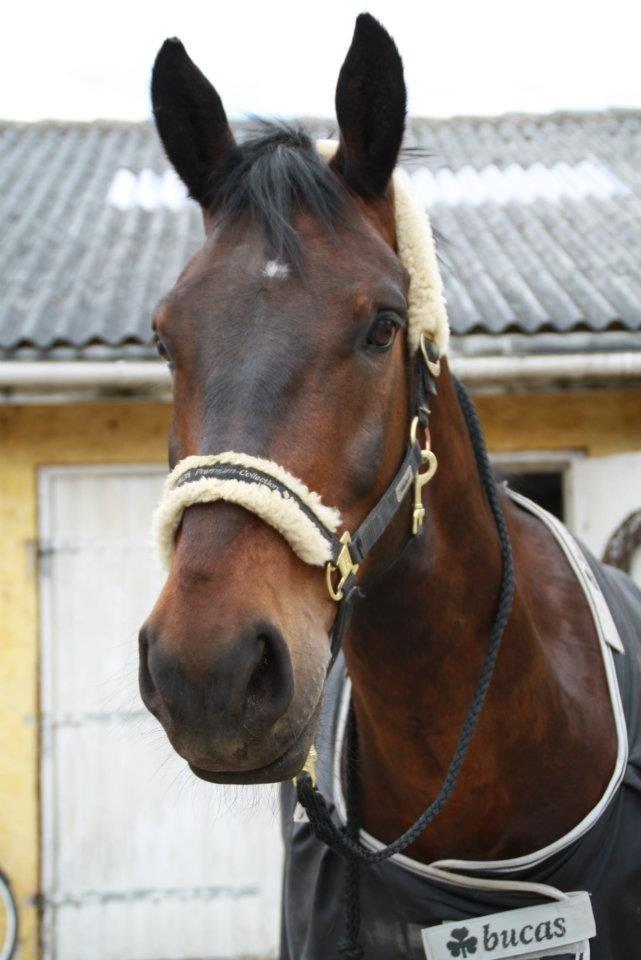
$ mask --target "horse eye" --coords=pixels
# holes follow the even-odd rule
[[[368,345],[383,349],[389,347],[394,339],[398,328],[398,324],[392,317],[386,316],[379,316],[372,325],[368,333],[367,340]]]
[[[171,358],[169,353],[165,345],[157,333],[154,333],[153,341],[156,349],[160,357],[167,363],[171,363]]]

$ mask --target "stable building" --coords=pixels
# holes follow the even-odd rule
[[[201,215],[169,168],[149,123],[0,123],[0,444],[0,502],[3,549],[0,555],[0,862],[19,903],[21,959],[78,960],[270,957],[278,941],[281,854],[275,793],[230,794],[193,781],[136,695],[137,632],[163,580],[149,549],[149,521],[165,471],[172,385],[150,342],[150,313],[202,236]],[[474,393],[495,465],[517,487],[563,518],[594,551],[641,576],[641,112],[608,111],[596,113],[409,121],[407,170],[437,232],[452,331],[451,364]],[[331,123],[313,120],[308,125],[318,137],[334,133]]]

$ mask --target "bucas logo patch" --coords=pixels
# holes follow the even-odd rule
[[[505,911],[484,916],[435,925],[422,930],[423,943],[427,960],[533,960],[543,956],[551,960],[570,958],[576,960],[589,957],[588,941],[596,932],[589,895],[583,891],[537,906]]]

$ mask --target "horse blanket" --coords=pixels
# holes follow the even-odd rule
[[[527,958],[545,956],[547,960],[636,960],[641,957],[641,594],[625,573],[597,562],[556,519],[531,502],[510,491],[510,495],[523,508],[539,516],[557,538],[587,597],[598,633],[618,737],[618,754],[612,777],[601,800],[573,830],[544,849],[512,860],[471,862],[450,860],[425,865],[402,855],[360,869],[361,942],[366,960],[426,960],[422,930],[444,922],[460,921],[459,938],[466,920],[545,903],[570,892],[586,891],[590,894],[597,935],[581,946],[554,951],[554,943],[543,940]],[[345,861],[317,839],[304,817],[297,816],[294,785],[284,784],[282,794],[283,833],[286,853],[284,880],[281,960],[337,960],[337,941],[344,931]],[[341,756],[350,689],[343,658],[339,657],[328,679],[324,708],[317,739],[319,787],[333,806],[338,823],[346,821],[341,779]],[[476,958],[477,942],[453,939],[450,944],[451,956]],[[383,845],[362,830],[361,841],[375,850]],[[523,949],[507,956],[522,956]]]

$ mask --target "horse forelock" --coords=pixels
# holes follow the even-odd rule
[[[248,215],[262,233],[272,261],[296,268],[300,265],[301,245],[294,218],[301,212],[311,215],[329,236],[335,236],[336,228],[348,220],[349,193],[324,161],[320,158],[308,133],[298,124],[264,120],[256,120],[254,125],[256,132],[233,147],[221,168],[212,171],[206,205],[220,217],[229,218],[243,214]]]

